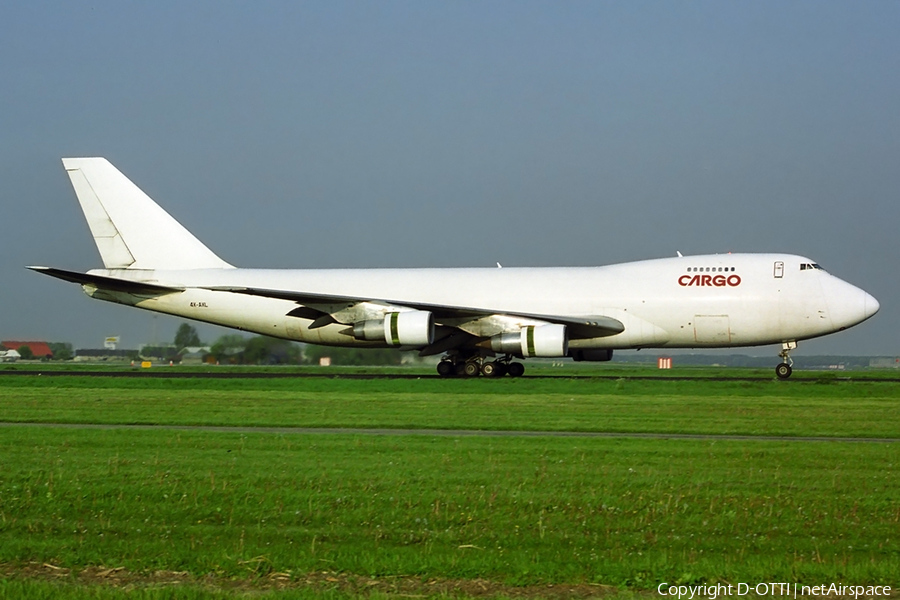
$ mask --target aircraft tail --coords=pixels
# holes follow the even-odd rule
[[[106,269],[158,269],[173,270],[211,268],[227,268],[232,267],[217,256],[104,158],[64,158],[63,163],[70,178]]]

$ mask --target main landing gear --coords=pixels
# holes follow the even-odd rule
[[[465,356],[458,354],[445,356],[437,366],[437,372],[442,377],[452,377],[456,376],[475,377],[481,375],[488,377],[500,377],[507,375],[518,378],[524,374],[525,368],[522,363],[512,362],[512,357],[509,355],[490,361],[478,355]]]
[[[790,377],[792,373],[792,360],[789,355],[790,351],[797,348],[797,341],[782,342],[782,350],[779,354],[779,357],[781,357],[782,361],[775,369],[776,375],[779,379],[786,379]]]

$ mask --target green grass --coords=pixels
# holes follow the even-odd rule
[[[458,599],[485,598],[500,600],[511,598],[587,598],[600,597],[610,600],[631,600],[648,597],[648,593],[641,594],[630,591],[604,588],[579,589],[569,596],[557,589],[514,590],[513,594],[492,588],[482,589],[483,582],[475,583],[469,591],[455,587],[433,591],[426,581],[419,587],[404,587],[398,590],[387,584],[383,589],[369,587],[361,589],[343,587],[333,584],[317,587],[261,587],[250,584],[237,587],[217,588],[207,583],[179,583],[175,585],[139,584],[127,584],[121,587],[60,581],[0,580],[0,600],[56,600],[63,598],[70,600],[219,600],[227,598],[243,598],[257,600],[385,600],[396,598]]]
[[[64,582],[55,582],[24,580],[0,580],[0,600],[56,600],[63,598],[70,600],[121,600],[125,599],[140,600],[218,600],[235,597],[234,594],[220,590],[208,590],[198,586],[182,587],[133,588],[127,589],[94,585],[80,585]],[[289,596],[285,594],[252,595],[260,600],[268,600],[276,597],[280,600],[287,600],[292,597],[297,598],[314,598],[318,596],[308,593]],[[341,596],[333,596],[337,600]]]
[[[75,584],[64,582],[57,582],[22,580],[0,580],[0,600],[57,600],[61,598],[72,600],[218,600],[234,598],[245,598],[255,600],[357,600],[363,598],[370,600],[383,600],[394,596],[377,592],[357,593],[336,589],[314,589],[308,588],[284,589],[256,589],[252,587],[244,587],[236,589],[218,589],[198,584],[158,586],[130,586],[122,588],[93,584]],[[435,594],[434,598],[447,597]],[[415,597],[426,597],[421,594]]]
[[[486,580],[504,586],[494,597],[516,596],[520,585],[610,585],[633,591],[653,590],[659,582],[778,581],[895,584],[900,568],[900,444],[569,438],[308,435],[160,430],[83,430],[17,427],[0,428],[0,575],[0,597],[120,598],[125,591],[80,580],[79,571],[93,567],[121,567],[142,577],[160,571],[187,571],[190,580],[171,594],[137,582],[137,598],[217,598],[237,591],[263,597],[356,598],[369,592],[304,585],[310,573],[326,571],[344,577],[403,578],[416,583],[410,595],[437,597],[426,582]],[[0,421],[446,428],[679,432],[900,437],[900,388],[893,382],[853,382],[826,377],[804,381],[682,381],[614,379],[424,380],[272,379],[257,380],[52,378],[36,376],[0,378]],[[34,579],[29,568],[45,563],[73,570],[59,582]],[[274,573],[284,573],[292,589],[282,593],[263,586]]]
[[[682,381],[578,378],[501,380],[379,379],[130,379],[71,376],[34,376],[0,377],[0,421],[76,423],[245,425],[319,427],[352,427],[692,433],[811,436],[900,437],[900,383],[843,381],[830,378],[805,381]]]
[[[0,460],[6,466],[0,476],[0,563],[46,562],[63,567],[90,565],[122,566],[133,571],[171,570],[231,577],[264,575],[274,571],[298,574],[325,569],[371,576],[406,575],[499,580],[510,584],[592,582],[641,588],[663,581],[755,580],[812,581],[836,575],[855,582],[886,582],[900,572],[900,549],[897,534],[900,517],[900,447],[892,444],[820,444],[574,439],[369,437],[338,435],[307,437],[159,431],[72,431],[14,428],[3,432]]]

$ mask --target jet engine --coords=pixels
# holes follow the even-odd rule
[[[393,346],[424,346],[433,343],[435,330],[433,317],[432,313],[425,311],[388,312],[383,319],[367,320],[356,323],[353,327],[353,336],[357,339],[372,341],[384,341]]]
[[[568,337],[565,325],[549,324],[537,326],[525,326],[517,332],[503,333],[491,338],[491,349],[495,352],[524,357],[563,357],[567,355],[568,345]]]

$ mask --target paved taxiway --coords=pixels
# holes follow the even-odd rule
[[[265,427],[254,427],[187,425],[157,425],[23,422],[0,422],[0,428],[24,427],[29,428],[55,428],[89,430],[108,430],[112,429],[194,431],[228,433],[259,433],[288,435],[329,434],[382,436],[486,437],[551,437],[590,438],[627,438],[722,441],[767,441],[800,442],[900,443],[900,438],[835,437],[821,436],[783,436],[711,434],[692,434],[637,432],[528,431],[502,430],[438,429],[345,428]]]
[[[345,373],[305,372],[301,373],[255,372],[237,372],[219,371],[215,372],[165,371],[166,367],[158,367],[157,370],[124,370],[120,371],[10,370],[0,369],[0,376],[97,377],[131,378],[188,379],[192,378],[209,379],[252,379],[313,378],[369,380],[386,379],[445,379],[436,374],[411,374]],[[577,374],[564,374],[540,375],[526,374],[524,379],[604,379],[611,380],[626,379],[630,380],[701,381],[772,381],[775,376],[741,377],[671,376],[652,376]],[[839,381],[868,382],[887,382],[900,383],[900,378],[845,377],[835,378]],[[783,382],[808,382],[811,380],[794,378]],[[469,379],[464,376],[458,379]]]

